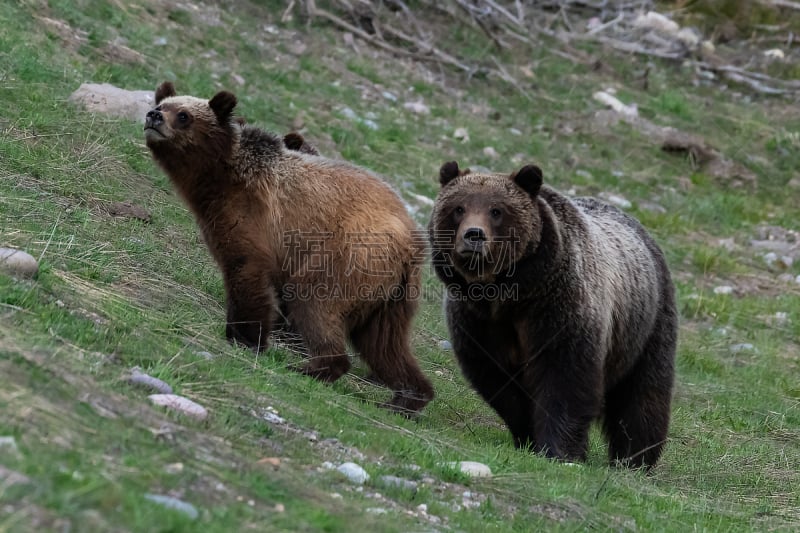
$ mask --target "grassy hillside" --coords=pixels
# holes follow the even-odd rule
[[[504,65],[517,84],[381,52],[318,19],[307,21],[298,12],[281,22],[287,3],[264,0],[185,3],[166,0],[25,0],[0,4],[0,245],[24,249],[39,260],[39,274],[31,280],[0,273],[0,531],[513,531],[606,529],[623,530],[796,530],[800,525],[800,285],[800,187],[800,107],[796,96],[765,97],[740,87],[701,82],[692,69],[677,63],[613,52],[586,42],[564,53],[561,43],[538,36],[535,46],[496,52],[480,28],[465,25],[450,35],[451,44],[473,61]],[[426,273],[427,296],[415,326],[414,349],[438,396],[414,422],[375,407],[389,392],[367,381],[363,364],[329,387],[285,369],[296,356],[278,349],[258,356],[224,342],[223,284],[189,214],[145,148],[140,123],[89,113],[66,100],[82,82],[107,82],[126,89],[152,89],[164,79],[174,80],[179,92],[208,97],[223,87],[239,95],[239,111],[250,122],[281,133],[299,127],[327,155],[344,158],[378,171],[399,189],[422,225],[427,221],[439,166],[446,160],[507,172],[533,161],[543,167],[547,183],[576,195],[620,195],[662,245],[675,275],[682,317],[673,419],[665,455],[650,475],[607,467],[605,444],[595,430],[587,464],[566,466],[516,450],[498,417],[467,387],[446,347],[438,281]],[[606,119],[592,93],[609,88],[656,126],[670,126],[703,138],[739,170],[713,174],[694,157],[662,151],[660,142],[639,126]],[[150,405],[147,392],[124,379],[135,366],[209,409],[209,419],[199,422]],[[495,476],[471,479],[445,465],[463,459],[489,464]],[[109,205],[126,200],[151,212],[151,222],[109,215]],[[355,485],[328,466],[355,461],[372,476],[364,486]],[[147,494],[170,496],[195,506],[197,518],[148,499]],[[386,474],[414,482],[414,488],[380,480]],[[422,102],[428,112],[406,109],[406,102]],[[436,36],[437,14],[425,18]]]

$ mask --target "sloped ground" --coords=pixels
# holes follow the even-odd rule
[[[537,33],[531,45],[498,51],[479,27],[432,10],[419,22],[437,45],[474,63],[504,69],[514,83],[380,50],[318,18],[309,21],[282,2],[30,1],[0,7],[0,245],[28,250],[40,263],[34,280],[0,274],[0,528],[7,531],[90,530],[461,531],[564,529],[797,529],[800,452],[799,248],[796,206],[800,195],[800,116],[796,93],[773,97],[717,79],[710,81],[685,64],[616,52],[591,41],[567,43]],[[234,90],[247,121],[281,132],[298,128],[325,153],[371,167],[396,185],[422,225],[427,221],[438,167],[446,159],[508,172],[530,161],[542,165],[548,182],[565,191],[606,196],[640,218],[664,246],[677,281],[682,315],[678,382],[669,444],[662,461],[650,476],[607,468],[603,441],[594,433],[588,463],[566,466],[514,450],[498,418],[467,388],[448,350],[439,302],[440,287],[430,274],[425,281],[427,299],[416,323],[415,350],[439,395],[416,422],[401,419],[374,406],[388,393],[366,380],[363,366],[329,387],[285,370],[295,355],[279,350],[257,357],[223,342],[222,284],[189,215],[147,153],[137,122],[92,114],[66,101],[82,81],[109,82],[126,89],[151,89],[164,79],[174,79],[179,91],[206,97],[221,88]],[[201,422],[154,407],[126,377],[137,366],[208,409],[209,417]],[[621,118],[592,97],[601,89],[638,110],[636,120]],[[492,478],[469,478],[444,466],[465,459],[491,466]],[[355,461],[371,475],[365,486],[354,484],[329,467]],[[149,212],[149,223],[116,211],[119,201]],[[798,48],[785,46],[786,63],[770,75],[790,73]],[[168,496],[193,507],[171,509],[147,496]],[[676,149],[664,151],[666,127],[679,134]],[[709,152],[730,165],[709,168]]]

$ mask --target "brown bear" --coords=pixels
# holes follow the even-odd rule
[[[410,350],[409,335],[419,296],[421,268],[425,259],[425,243],[416,238],[416,227],[396,193],[373,173],[355,166],[286,147],[283,138],[240,122],[232,115],[237,102],[235,95],[222,90],[209,100],[188,96],[177,96],[173,85],[165,81],[155,92],[156,107],[147,113],[144,131],[147,147],[193,213],[211,253],[224,277],[227,310],[226,337],[260,351],[268,347],[267,339],[280,314],[301,337],[309,356],[300,371],[330,383],[348,371],[347,339],[365,361],[374,375],[395,392],[388,407],[408,413],[419,411],[434,395],[430,381],[424,376]]]
[[[678,322],[673,283],[661,249],[636,220],[611,206],[590,198],[569,198],[542,184],[542,171],[533,164],[509,175],[460,172],[457,162],[447,162],[440,169],[441,189],[436,199],[429,227],[433,266],[438,277],[446,284],[445,312],[455,354],[467,379],[506,423],[517,447],[528,447],[549,457],[565,460],[585,460],[591,421],[601,418],[612,462],[636,467],[654,465],[668,436]]]

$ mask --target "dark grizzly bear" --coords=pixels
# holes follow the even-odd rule
[[[438,277],[446,284],[445,311],[456,357],[467,379],[505,421],[517,447],[526,447],[561,460],[585,460],[590,422],[601,418],[611,461],[635,467],[654,465],[660,456],[669,426],[678,320],[671,277],[661,250],[638,222],[617,209],[591,198],[571,199],[542,184],[542,171],[532,164],[510,175],[461,173],[456,162],[448,162],[440,170],[441,191],[437,197],[429,227],[433,264]]]
[[[177,95],[172,84],[166,81],[155,90],[156,107],[147,113],[144,131],[148,148],[193,213],[208,246],[224,277],[227,310],[226,337],[261,351],[268,346],[267,338],[281,313],[292,332],[298,332],[310,357],[300,370],[323,381],[333,382],[350,369],[346,348],[348,338],[375,376],[395,392],[388,406],[399,411],[416,412],[434,397],[433,389],[410,351],[409,337],[420,289],[420,269],[424,262],[425,244],[415,238],[416,226],[391,188],[372,173],[344,162],[326,159],[300,149],[296,137],[287,143],[298,149],[288,149],[283,138],[240,122],[232,115],[238,99],[232,93],[221,91],[209,100]]]

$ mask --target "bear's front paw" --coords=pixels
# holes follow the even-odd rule
[[[242,344],[259,352],[264,351],[268,348],[268,331],[262,328],[260,323],[228,323],[226,326],[226,338],[232,343]]]

